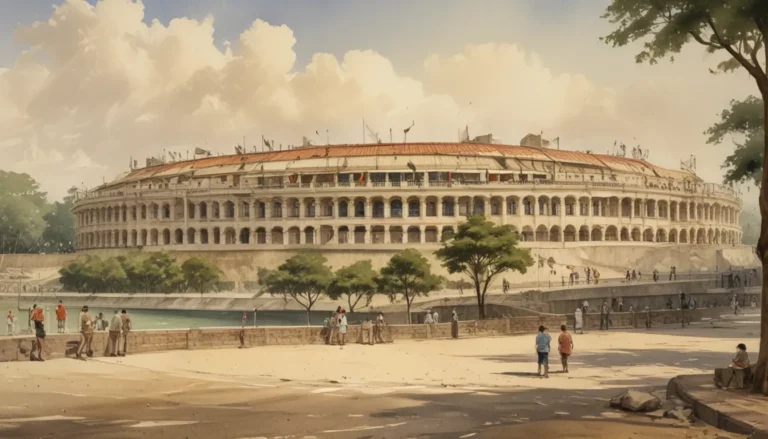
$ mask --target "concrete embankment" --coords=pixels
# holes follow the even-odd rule
[[[241,346],[240,336],[242,331],[244,347],[274,345],[298,345],[323,343],[320,327],[250,327],[245,328],[215,328],[157,331],[132,331],[129,336],[129,353],[142,353],[174,350],[207,349]],[[542,314],[538,316],[508,318],[504,319],[460,321],[460,337],[489,336],[535,333],[540,325],[551,328],[553,332],[563,324],[573,327],[573,315]],[[386,328],[385,338],[392,340],[422,340],[450,337],[450,323],[431,325],[391,325]],[[0,338],[0,362],[28,360],[35,339],[32,335]],[[44,358],[58,358],[75,355],[80,334],[60,334],[52,333],[45,339]],[[634,322],[639,326],[643,326],[643,316],[639,313],[634,321],[631,313],[616,313],[611,315],[614,327],[632,327]],[[717,309],[686,310],[686,320],[694,322],[718,317],[724,311]],[[652,314],[654,325],[680,322],[681,311],[657,311]],[[106,348],[108,333],[98,332],[94,335],[93,344],[94,355],[102,356]],[[350,343],[361,339],[361,326],[350,326],[348,336]],[[586,321],[588,328],[596,328],[599,324],[597,315],[590,315]]]

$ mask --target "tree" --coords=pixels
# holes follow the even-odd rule
[[[39,253],[43,229],[45,224],[43,217],[50,208],[46,201],[46,194],[40,191],[38,183],[27,174],[0,171],[0,252],[5,253]]]
[[[48,252],[61,253],[71,253],[75,251],[75,234],[74,230],[75,222],[75,217],[72,211],[74,206],[75,196],[77,189],[73,187],[68,191],[69,195],[64,198],[63,202],[55,202],[51,211],[46,214],[42,217],[45,223],[44,229],[42,233],[43,249]]]
[[[182,265],[181,268],[185,280],[188,286],[202,293],[208,289],[219,280],[221,272],[216,266],[206,259],[194,257],[186,260]]]
[[[311,322],[311,309],[321,296],[325,295],[334,275],[326,264],[326,258],[319,253],[311,252],[303,252],[289,258],[275,270],[270,270],[262,268],[258,268],[258,283],[264,287],[266,292],[273,296],[280,296],[285,300],[292,299],[307,311],[307,327]]]
[[[438,276],[432,274],[429,262],[421,253],[414,249],[407,249],[394,255],[381,270],[381,274],[378,280],[378,290],[387,295],[393,303],[400,294],[405,299],[407,310],[407,323],[411,323],[411,306],[415,298],[421,296],[428,296],[430,292],[439,289],[443,280]]]
[[[759,188],[762,177],[762,167],[765,142],[763,123],[763,101],[756,97],[750,96],[743,101],[732,100],[730,108],[722,111],[720,121],[708,129],[705,133],[709,136],[707,143],[716,145],[722,143],[726,135],[731,135],[736,146],[734,152],[728,156],[722,167],[727,169],[724,179],[724,183],[741,183],[752,182]]]
[[[488,288],[493,278],[500,274],[511,270],[525,273],[528,267],[534,264],[529,250],[517,248],[517,238],[510,225],[497,225],[487,220],[482,216],[472,216],[465,222],[460,223],[455,234],[452,239],[443,242],[442,248],[435,252],[436,257],[443,261],[443,265],[451,274],[462,273],[469,277],[474,286],[476,294],[480,319],[485,319],[485,299]]]
[[[364,300],[364,306],[369,306],[372,300],[373,296],[377,291],[376,272],[373,268],[370,260],[366,260],[356,262],[349,266],[339,269],[329,287],[328,296],[335,301],[342,297],[346,297],[350,312],[354,312],[355,308],[361,300]]]
[[[728,72],[743,69],[750,75],[757,85],[763,104],[763,145],[762,168],[768,166],[768,155],[764,152],[768,144],[768,55],[768,3],[764,0],[670,0],[666,1],[650,0],[614,0],[607,8],[604,18],[617,25],[617,29],[604,38],[608,44],[618,47],[638,41],[644,41],[644,48],[636,57],[637,62],[655,63],[662,59],[680,52],[687,43],[695,42],[711,53],[725,54],[727,58],[718,64],[715,71]],[[761,323],[761,338],[754,389],[768,395],[768,185],[766,181],[768,173],[763,172],[761,178],[759,201],[761,216],[761,231],[757,247],[757,253],[763,265],[763,285]]]
[[[60,282],[63,286],[65,290],[74,290],[80,293],[86,291],[87,285],[89,279],[85,270],[86,261],[91,257],[87,255],[76,258],[76,260],[67,264],[59,270],[60,276]]]

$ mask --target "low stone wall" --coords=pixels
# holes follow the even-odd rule
[[[732,313],[731,309],[727,307],[721,307],[719,308],[701,308],[694,310],[655,310],[651,311],[651,318],[652,326],[656,326],[668,324],[681,324],[681,320],[684,312],[686,323],[693,322],[698,322],[708,319],[717,319],[722,315]],[[618,313],[610,312],[611,328],[645,328],[645,313],[641,311],[633,313],[626,312]],[[585,329],[599,329],[600,325],[600,313],[590,311],[583,319]],[[574,326],[575,318],[572,313],[568,319],[568,325],[571,329]]]
[[[127,351],[131,354],[177,350],[231,348],[240,346],[240,334],[243,333],[243,344],[247,347],[274,345],[290,345],[319,344],[324,342],[320,327],[248,327],[244,328],[214,328],[156,331],[134,331],[129,334]],[[541,314],[543,315],[500,319],[460,321],[459,325],[459,337],[482,336],[493,336],[536,333],[540,325],[544,325],[555,335],[563,323],[573,328],[573,315]],[[421,340],[450,337],[450,322],[432,325],[390,325],[386,328],[385,340]],[[35,339],[32,335],[0,338],[0,362],[28,360]],[[62,334],[52,333],[45,338],[44,359],[75,356],[80,334]],[[726,313],[728,309],[700,309],[686,312],[686,320],[699,321],[705,318],[714,318]],[[653,311],[652,316],[654,324],[679,323],[681,311]],[[95,356],[103,356],[107,345],[108,332],[96,332],[94,336],[92,345]],[[631,313],[611,313],[614,328],[632,326]],[[347,337],[350,344],[361,340],[361,326],[350,326]],[[588,328],[599,328],[599,315],[590,313],[586,321]],[[640,328],[644,323],[644,314],[636,313],[637,324]]]

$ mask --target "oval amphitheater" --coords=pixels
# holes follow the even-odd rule
[[[510,224],[518,234],[522,246],[552,248],[604,245],[639,246],[672,245],[737,245],[741,240],[739,193],[729,186],[705,182],[692,173],[662,168],[640,159],[533,147],[464,143],[411,143],[393,144],[311,146],[281,151],[200,158],[134,169],[78,197],[75,205],[77,250],[155,247],[166,250],[255,250],[279,247],[340,248],[385,246],[391,248],[435,245],[453,233],[458,222],[472,214],[482,215],[499,224]]]

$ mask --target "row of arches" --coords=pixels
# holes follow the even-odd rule
[[[77,235],[78,249],[113,247],[134,247],[141,246],[197,244],[286,244],[407,243],[436,243],[451,236],[455,229],[451,226],[337,226],[321,225],[321,226],[256,228],[215,227],[211,228],[117,230],[82,233]],[[665,229],[607,226],[577,226],[569,225],[562,229],[558,226],[539,225],[535,228],[527,226],[515,231],[522,242],[574,242],[597,241],[624,241],[693,244],[736,244],[740,237],[735,231],[699,228]]]
[[[340,217],[427,217],[480,215],[493,216],[516,215],[545,216],[576,216],[642,218],[657,218],[683,222],[709,222],[725,224],[738,224],[739,208],[718,204],[625,197],[549,196],[470,196],[357,197],[277,197],[253,200],[187,201],[186,206],[182,198],[171,201],[142,203],[130,206],[122,205],[82,209],[76,209],[78,227],[96,224],[147,220],[265,218]]]

